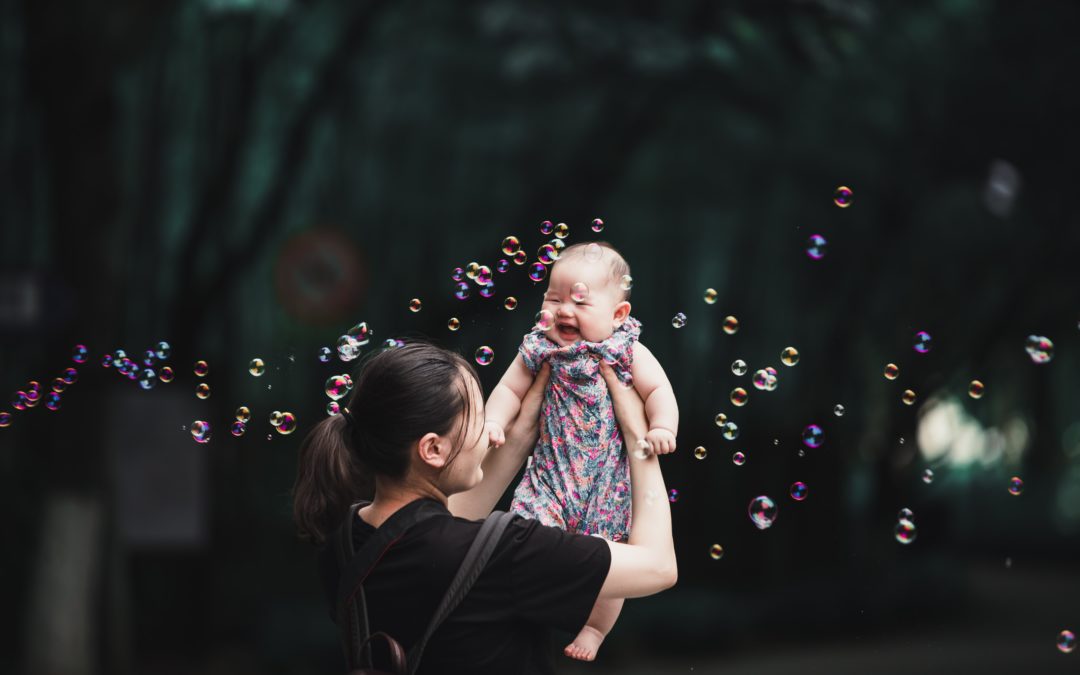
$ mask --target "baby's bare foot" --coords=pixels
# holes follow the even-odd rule
[[[566,646],[564,650],[565,655],[571,658],[584,661],[594,661],[599,648],[605,637],[601,632],[596,629],[586,625],[582,629],[571,644]]]

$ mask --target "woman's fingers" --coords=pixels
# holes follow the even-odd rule
[[[520,410],[519,417],[526,419],[535,418],[538,416],[540,407],[543,400],[544,392],[550,377],[550,365],[545,361],[536,375],[533,382],[522,401],[522,405]]]
[[[640,438],[644,437],[647,425],[645,418],[644,404],[634,388],[622,385],[611,366],[601,361],[600,367],[601,373],[607,383],[612,400],[617,420],[625,432],[629,428],[636,430],[635,435]]]

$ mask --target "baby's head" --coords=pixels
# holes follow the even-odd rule
[[[629,301],[630,291],[623,288],[623,277],[630,274],[629,265],[617,250],[605,241],[575,244],[564,249],[552,268],[548,287],[543,299],[542,310],[549,310],[553,317],[552,325],[544,332],[547,337],[561,346],[566,346],[581,340],[600,342],[611,336],[615,329],[625,321],[631,309]]]

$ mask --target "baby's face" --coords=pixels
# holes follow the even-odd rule
[[[549,310],[554,317],[554,325],[544,333],[547,337],[561,346],[570,345],[580,340],[599,342],[611,336],[617,326],[621,324],[629,310],[629,304],[622,301],[622,292],[611,277],[610,269],[606,263],[586,261],[582,256],[558,261],[552,269],[547,290],[543,298],[542,310]]]

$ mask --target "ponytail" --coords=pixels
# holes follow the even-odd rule
[[[345,418],[339,414],[320,421],[307,435],[300,446],[297,477],[293,490],[293,503],[294,519],[300,538],[321,545],[344,518],[347,507],[362,497],[365,480],[361,464],[347,443],[347,427]]]

